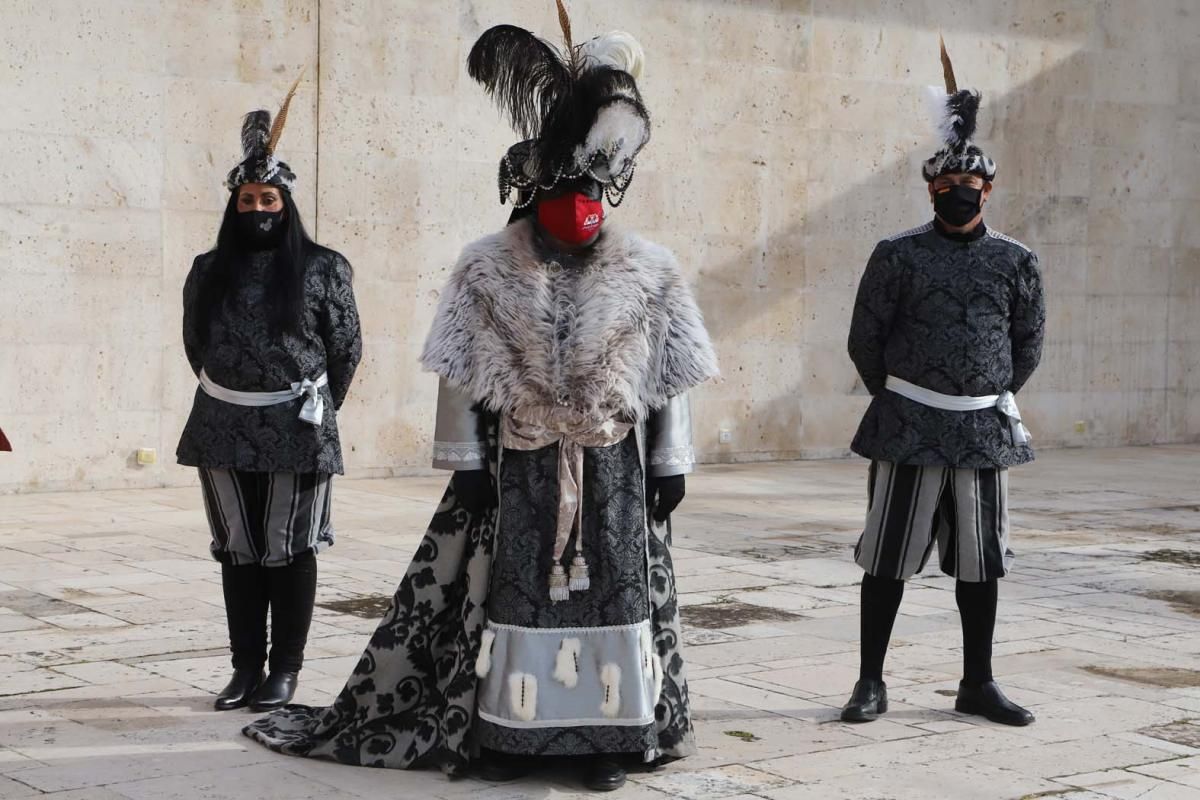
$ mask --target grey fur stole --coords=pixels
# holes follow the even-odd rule
[[[597,422],[620,415],[636,422],[677,395],[718,375],[717,360],[700,312],[671,251],[632,234],[608,226],[580,265],[555,270],[536,250],[532,223],[528,218],[466,246],[445,288],[420,361],[426,369],[441,375],[490,410],[502,414],[530,405],[565,405]]]

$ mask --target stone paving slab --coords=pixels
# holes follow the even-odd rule
[[[887,667],[893,707],[886,718],[870,725],[846,726],[837,717],[857,673],[858,570],[849,558],[861,517],[866,465],[861,460],[706,467],[688,481],[689,495],[677,516],[675,549],[700,754],[653,774],[636,774],[618,796],[632,800],[927,800],[931,798],[1069,798],[1075,800],[1200,798],[1200,446],[1050,452],[1012,476],[1017,569],[1002,585],[995,668],[1012,697],[1032,707],[1040,721],[1026,729],[1005,728],[953,711],[962,648],[952,580],[929,570],[909,584]],[[238,735],[247,713],[213,713],[210,702],[228,670],[219,574],[206,552],[206,531],[197,489],[0,496],[0,799],[119,800],[154,798],[477,798],[481,800],[584,797],[571,770],[561,768],[506,787],[447,780],[438,773],[362,769],[275,755]],[[391,594],[421,536],[445,480],[424,478],[338,482],[334,494],[338,545],[322,557],[317,610],[298,702],[324,704],[340,689],[376,622],[350,612]]]

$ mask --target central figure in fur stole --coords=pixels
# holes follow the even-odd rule
[[[329,709],[290,706],[247,727],[246,734],[281,752],[391,769],[436,764],[452,775],[467,771],[489,780],[513,779],[541,763],[540,756],[578,757],[586,786],[608,791],[624,784],[626,768],[684,757],[694,750],[670,542],[670,515],[684,496],[684,476],[694,465],[687,391],[717,376],[716,357],[693,297],[670,251],[605,222],[604,198],[618,206],[631,183],[636,158],[650,137],[650,120],[637,85],[645,54],[632,35],[616,31],[575,45],[567,12],[558,2],[565,47],[557,48],[524,29],[502,24],[485,32],[469,52],[468,73],[488,90],[525,139],[507,151],[499,166],[500,197],[516,206],[507,227],[466,247],[445,288],[420,361],[440,377],[434,466],[455,472],[424,541],[352,677]]]

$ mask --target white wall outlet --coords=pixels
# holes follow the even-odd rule
[[[718,440],[720,444],[732,444],[733,436],[732,430],[727,428],[720,428],[718,435]]]
[[[145,466],[154,465],[157,460],[156,448],[139,448],[136,452],[136,460],[138,465]]]

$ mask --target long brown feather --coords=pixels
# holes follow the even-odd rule
[[[946,91],[948,95],[954,95],[958,90],[952,64],[943,38],[939,33],[940,51],[941,59],[943,68]]]
[[[573,43],[571,22],[566,8],[562,0],[556,0],[560,25],[563,33],[566,49],[568,65],[574,70],[576,63],[576,55]]]
[[[267,146],[267,155],[273,155],[282,133],[287,120],[289,107],[307,68],[305,67],[295,81],[288,92],[272,125]]]

